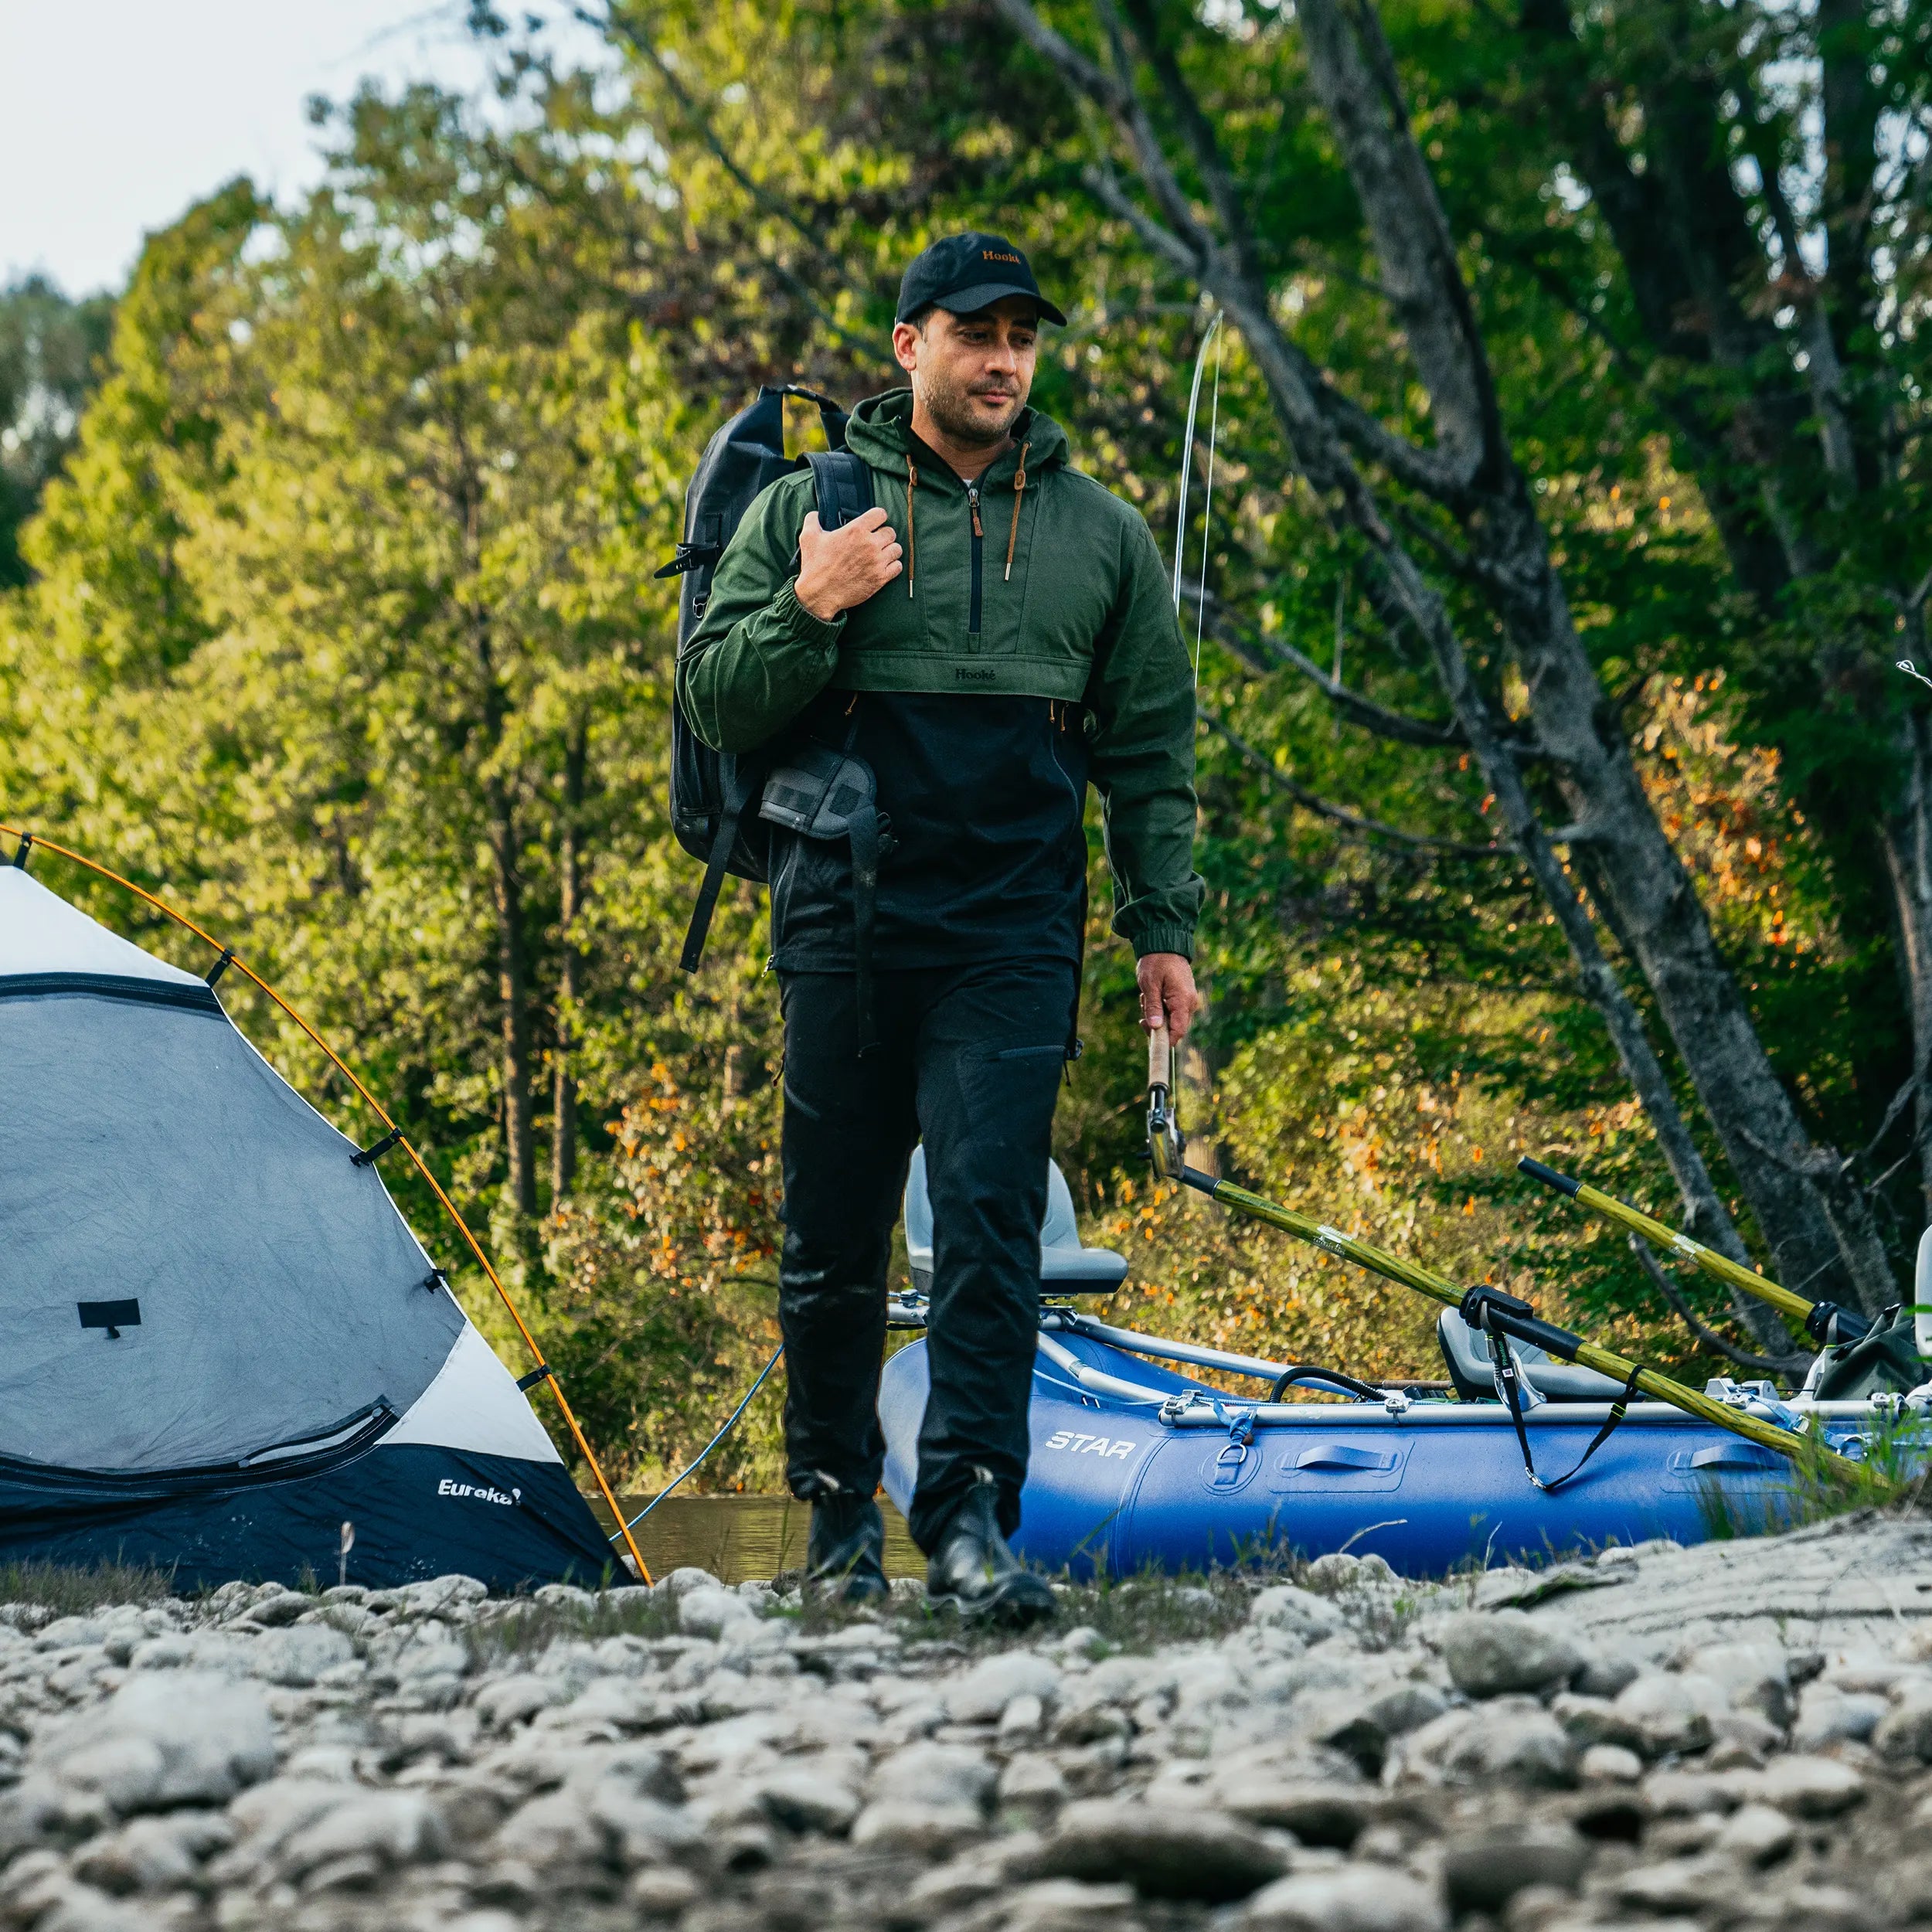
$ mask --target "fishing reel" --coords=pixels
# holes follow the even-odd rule
[[[1148,1030],[1148,1099],[1147,1129],[1150,1158],[1158,1179],[1180,1180],[1185,1170],[1185,1140],[1180,1131],[1172,1096],[1171,1042],[1165,1025]]]

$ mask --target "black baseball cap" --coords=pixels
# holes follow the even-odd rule
[[[975,231],[944,238],[930,245],[910,265],[903,279],[896,320],[907,322],[934,305],[956,314],[970,314],[986,308],[1004,298],[1017,295],[1031,298],[1043,318],[1063,327],[1066,316],[1041,294],[1026,255],[1003,236]]]

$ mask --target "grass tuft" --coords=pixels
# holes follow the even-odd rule
[[[156,1604],[173,1594],[172,1573],[149,1565],[113,1563],[68,1566],[49,1562],[0,1563],[0,1606],[21,1605],[59,1615],[83,1614],[113,1605]]]
[[[883,1622],[906,1642],[939,1645],[961,1655],[978,1656],[1020,1645],[1057,1642],[1077,1630],[1088,1631],[1090,1655],[1144,1654],[1172,1645],[1218,1641],[1246,1624],[1255,1594],[1270,1585],[1284,1583],[1313,1587],[1335,1602],[1361,1642],[1372,1650],[1398,1644],[1421,1609],[1428,1587],[1367,1570],[1349,1582],[1311,1573],[1311,1563],[1278,1547],[1247,1555],[1230,1565],[1170,1573],[1150,1570],[1124,1578],[1104,1577],[1077,1582],[1054,1578],[1056,1613],[1051,1624],[1018,1634],[929,1605],[920,1594],[898,1595],[883,1611],[862,1611],[784,1590],[789,1578],[780,1580],[781,1610],[809,1634],[824,1634],[867,1621]]]
[[[464,1632],[474,1655],[485,1665],[538,1652],[558,1641],[597,1641],[610,1637],[630,1635],[656,1641],[679,1634],[678,1604],[669,1597],[641,1589],[624,1589],[597,1596],[587,1603],[519,1598],[488,1606]]]
[[[1827,1454],[1827,1444],[1807,1437],[1803,1453],[1792,1460],[1788,1481],[1749,1496],[1730,1494],[1714,1481],[1700,1493],[1699,1511],[1712,1540],[1727,1540],[1780,1533],[1862,1511],[1905,1511],[1925,1507],[1928,1480],[1932,1478],[1932,1438],[1921,1418],[1902,1413],[1894,1417],[1876,1419],[1870,1429],[1849,1445],[1855,1452],[1850,1458]]]

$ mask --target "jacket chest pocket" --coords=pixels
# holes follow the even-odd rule
[[[1097,645],[1106,628],[1120,587],[1111,543],[1096,543],[1091,524],[1081,518],[1078,503],[1068,504],[1064,481],[1056,477],[1040,488],[1029,487],[1019,525],[1012,588],[1017,593],[1012,643],[1008,648],[1030,659],[1070,662],[1090,671]],[[1022,570],[1038,549],[1041,568]]]

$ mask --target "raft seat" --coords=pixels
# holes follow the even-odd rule
[[[1127,1258],[1113,1251],[1082,1246],[1070,1188],[1056,1163],[1049,1161],[1046,1209],[1041,1230],[1042,1287],[1045,1294],[1110,1293],[1121,1285],[1129,1270]],[[934,1223],[927,1184],[924,1150],[922,1144],[913,1153],[904,1198],[904,1228],[909,1264],[917,1291],[930,1293],[933,1270]]]
[[[1556,1359],[1539,1347],[1512,1341],[1510,1351],[1522,1376],[1537,1393],[1553,1402],[1600,1402],[1617,1400],[1623,1393],[1622,1384],[1595,1371]],[[1498,1400],[1488,1335],[1471,1327],[1454,1309],[1444,1308],[1437,1321],[1438,1341],[1458,1396],[1464,1401]]]

